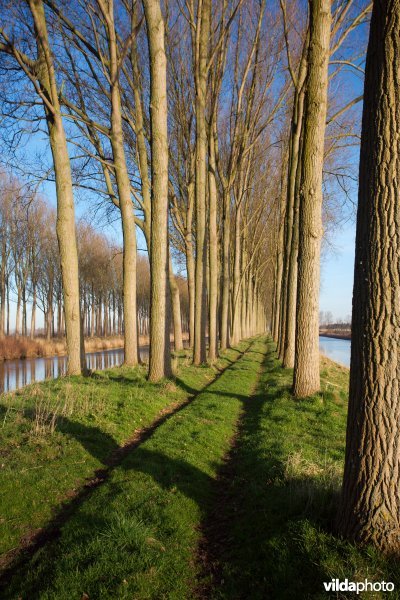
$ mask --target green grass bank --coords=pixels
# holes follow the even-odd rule
[[[15,572],[1,593],[1,598],[53,600],[85,599],[186,600],[190,598],[276,600],[339,598],[343,600],[357,597],[349,592],[327,594],[322,583],[333,579],[395,582],[395,591],[391,594],[363,593],[358,598],[400,598],[400,571],[398,559],[386,558],[371,547],[360,549],[334,536],[334,521],[343,470],[349,370],[322,357],[321,362],[321,393],[296,402],[290,394],[292,371],[281,368],[270,340],[259,338],[243,342],[238,349],[227,352],[215,367],[193,368],[187,357],[181,356],[174,381],[154,386],[146,382],[143,370],[115,369],[91,379],[59,380],[38,387],[53,398],[65,395],[65,386],[72,386],[77,397],[71,417],[61,414],[54,432],[35,432],[34,405],[37,386],[15,395],[11,409],[4,407],[4,430],[8,432],[14,462],[16,487],[21,470],[27,473],[24,485],[14,492],[15,499],[24,491],[31,500],[17,508],[26,528],[36,514],[34,506],[44,499],[45,511],[39,512],[38,521],[43,524],[75,480],[80,484],[98,468],[108,464],[106,458],[132,435],[132,430],[152,422],[164,407],[195,395],[194,399],[169,417],[119,463],[111,467],[108,477],[72,511],[57,537],[44,545]],[[13,494],[10,482],[7,500],[11,511]]]
[[[168,407],[173,408],[208,384],[227,366],[241,354],[236,350],[230,350],[212,367],[193,368],[189,355],[184,353],[174,359],[175,380],[152,384],[147,381],[145,367],[131,369],[123,367],[100,372],[89,378],[75,377],[63,378],[29,386],[17,392],[0,395],[0,555],[4,565],[18,546],[25,543],[50,521],[64,501],[68,502],[73,494],[106,463],[109,456],[134,435],[149,425]]]
[[[62,528],[61,537],[37,552],[30,564],[21,571],[3,594],[5,598],[98,598],[190,598],[200,567],[194,558],[200,533],[198,528],[209,508],[214,480],[229,446],[243,404],[253,391],[265,353],[265,340],[252,341],[249,349],[188,405],[155,430],[151,437],[125,458],[102,486],[97,488]],[[196,391],[178,376],[175,381],[190,393]],[[248,343],[243,343],[242,349],[248,348]]]

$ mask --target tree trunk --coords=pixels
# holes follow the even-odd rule
[[[19,284],[17,287],[17,300],[15,328],[15,336],[18,338],[21,332],[21,288]]]
[[[24,282],[22,289],[22,334],[25,338],[27,335],[27,311],[26,290],[26,282]]]
[[[194,187],[193,182],[190,182],[188,186],[188,205],[185,240],[186,260],[188,285],[189,305],[189,343],[191,348],[194,348],[195,313],[195,267],[193,249],[193,238],[192,227],[194,198]]]
[[[210,131],[209,140],[209,242],[209,268],[210,272],[209,281],[209,351],[208,356],[210,361],[214,361],[218,355],[217,332],[218,285],[218,247],[217,224],[217,197],[216,174],[215,146],[213,136],[213,131]]]
[[[233,282],[232,314],[232,333],[230,342],[233,346],[240,341],[241,337],[240,325],[241,307],[240,282],[241,268],[241,209],[240,206],[236,208],[235,223],[235,236],[234,259]]]
[[[299,232],[298,281],[294,377],[293,389],[295,396],[302,397],[315,393],[320,389],[319,356],[319,297],[320,275],[320,249],[322,233],[322,174],[324,155],[324,140],[327,106],[328,78],[328,67],[330,46],[331,6],[330,0],[314,0],[310,5],[310,40],[307,63],[306,92],[304,114],[303,149],[302,154]]]
[[[29,6],[33,16],[37,41],[37,49],[41,67],[38,76],[44,94],[51,98],[51,105],[44,104],[47,120],[47,124],[54,167],[57,201],[57,222],[56,227],[59,249],[64,298],[67,351],[68,356],[67,365],[67,375],[80,374],[85,368],[84,357],[81,356],[81,327],[79,289],[78,256],[76,238],[74,203],[71,171],[66,138],[62,120],[52,54],[49,45],[44,8],[42,0],[29,0]]]
[[[31,322],[30,339],[34,339],[35,335],[36,319],[36,307],[37,301],[36,292],[36,288],[34,285],[33,290],[32,306],[31,313]]]
[[[150,61],[150,80],[151,160],[152,185],[151,210],[151,244],[150,265],[151,281],[149,381],[156,381],[171,375],[170,337],[168,311],[168,154],[166,58],[164,44],[164,23],[159,0],[143,0],[147,31]]]
[[[194,364],[198,365],[206,362],[206,335],[207,307],[206,284],[207,242],[206,235],[206,199],[207,177],[207,137],[206,114],[207,76],[208,47],[210,34],[211,0],[203,0],[200,15],[197,22],[197,28],[200,28],[199,34],[198,55],[194,61],[196,96],[195,104],[196,120],[196,166],[195,189],[196,211],[196,251],[195,274],[195,329],[194,352]]]
[[[286,196],[286,187],[281,176],[281,185],[280,204],[278,216],[278,236],[276,250],[275,266],[274,285],[273,312],[273,322],[272,333],[274,341],[277,342],[279,338],[280,324],[280,304],[282,292],[283,251],[284,237],[285,204]],[[287,164],[287,159],[283,163]]]
[[[292,192],[294,196],[293,207],[293,227],[289,255],[286,300],[287,305],[286,310],[286,321],[285,334],[283,348],[283,366],[286,368],[293,368],[295,356],[296,307],[298,268],[299,225],[300,193],[301,178],[302,150],[301,127],[300,125],[299,140],[296,149],[296,153],[293,157],[296,169],[295,184]],[[299,95],[297,117],[301,122],[303,115],[304,94],[302,90]]]
[[[6,328],[6,332],[7,336],[10,335],[10,293],[9,276],[7,276],[6,285],[6,295],[7,313]]]
[[[179,288],[176,282],[175,276],[173,272],[172,263],[171,258],[169,258],[169,278],[171,298],[172,306],[173,320],[174,342],[174,347],[175,351],[183,350],[182,329],[181,318],[180,297]]]
[[[5,320],[6,298],[6,249],[7,251],[6,242],[5,238],[2,245],[2,252],[0,272],[0,339],[4,337],[5,329]],[[4,238],[5,236],[5,232],[3,232]]]
[[[106,15],[110,57],[110,76],[111,82],[110,86],[111,100],[111,144],[114,162],[115,177],[118,191],[119,205],[121,213],[123,238],[123,297],[125,326],[124,331],[124,363],[129,366],[134,366],[138,363],[137,342],[136,287],[136,263],[137,259],[136,230],[133,205],[131,197],[129,176],[126,162],[122,124],[121,104],[117,44],[114,17],[113,3],[108,4],[108,13],[106,7],[102,10]]]
[[[400,549],[400,503],[399,480],[400,457],[399,436],[400,410],[400,352],[399,348],[400,328],[400,270],[399,266],[400,244],[399,236],[400,226],[398,175],[400,171],[400,70],[400,1],[374,2],[366,63],[360,161],[353,304],[349,405],[344,476],[338,523],[341,534],[358,542],[374,544],[387,553],[398,553]]]
[[[230,199],[229,190],[225,189],[223,199],[223,263],[222,267],[223,273],[222,282],[221,305],[221,350],[227,349],[229,346],[229,324],[230,318],[229,314],[230,296],[230,213]]]

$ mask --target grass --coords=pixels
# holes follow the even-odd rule
[[[190,365],[190,359],[184,352],[174,361],[177,370],[177,380],[153,384],[146,381],[144,368],[131,369],[122,367],[100,372],[89,378],[77,377],[63,378],[29,386],[17,392],[0,395],[0,555],[15,548],[26,537],[49,521],[70,490],[77,489],[97,469],[101,468],[109,455],[129,438],[135,430],[149,425],[166,406],[182,401],[189,395],[197,392],[212,380],[221,368],[227,365],[239,355],[232,349],[213,367],[196,368]]]
[[[392,581],[400,592],[400,570],[397,561],[385,557],[370,547],[360,549],[334,536],[334,522],[344,460],[347,402],[348,370],[322,357],[321,365],[321,393],[301,401],[295,401],[290,394],[292,371],[283,369],[276,360],[271,346],[264,363],[264,371],[255,397],[246,406],[238,443],[230,457],[229,480],[221,483],[225,487],[224,506],[224,517],[218,525],[222,541],[219,545],[219,567],[210,598],[221,599],[250,598],[254,600],[269,598],[286,600],[330,597],[323,588],[323,582],[336,578],[354,581]],[[363,593],[362,598],[383,598],[385,594]],[[343,593],[330,596],[336,598],[354,598],[354,593]],[[389,597],[400,598],[399,592],[394,592]],[[223,541],[229,531],[229,544]]]
[[[200,535],[198,527],[209,509],[214,480],[229,446],[240,411],[255,386],[265,350],[265,341],[254,341],[251,350],[231,366],[190,404],[158,428],[149,439],[129,455],[102,486],[97,488],[86,502],[82,504],[62,529],[61,537],[37,553],[32,561],[14,580],[3,596],[5,598],[96,598],[175,598],[180,600],[191,596],[200,567],[193,558]],[[176,381],[178,386],[181,381],[179,376]]]
[[[220,377],[204,388],[214,373],[209,369],[181,365],[172,390],[170,382],[155,388],[144,382],[140,369],[134,372],[115,369],[96,380],[67,380],[41,386],[42,393],[53,386],[80,385],[81,399],[74,404],[74,426],[80,433],[63,431],[64,416],[50,435],[51,420],[44,424],[46,435],[31,433],[37,423],[18,408],[5,413],[8,419],[26,419],[26,444],[39,443],[38,453],[15,447],[14,469],[20,469],[19,452],[35,466],[41,465],[41,452],[57,454],[56,463],[67,477],[68,465],[76,477],[79,452],[85,459],[87,472],[92,471],[132,431],[128,426],[151,406],[155,397],[189,393],[203,389],[192,402],[165,422],[143,443],[128,455],[71,515],[58,537],[39,550],[13,577],[1,597],[62,600],[71,598],[185,600],[199,595],[213,600],[250,598],[254,600],[353,598],[353,593],[326,593],[322,584],[333,579],[395,583],[391,598],[400,598],[400,570],[396,559],[385,557],[371,547],[359,548],[335,537],[334,522],[344,460],[348,370],[322,357],[321,362],[321,393],[297,402],[290,394],[292,372],[279,366],[271,343],[259,337],[239,360],[237,350],[225,355],[223,364],[228,367]],[[39,503],[47,490],[34,491],[34,474],[13,495],[18,502],[24,488]],[[50,483],[52,460],[45,461],[46,477],[38,475],[38,485],[45,480],[55,498],[60,488],[60,479]],[[365,599],[385,597],[378,592],[359,595]],[[109,401],[109,390],[114,390],[115,398]],[[14,483],[18,486],[19,472],[15,472]],[[117,408],[123,397],[127,406]]]

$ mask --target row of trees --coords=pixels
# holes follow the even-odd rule
[[[195,365],[215,358],[219,349],[270,326],[284,365],[294,367],[293,393],[300,398],[320,390],[318,336],[320,255],[325,207],[325,229],[333,216],[338,187],[347,195],[352,175],[346,164],[346,151],[360,139],[351,112],[363,95],[346,95],[344,73],[351,69],[351,81],[364,72],[364,53],[359,50],[372,4],[350,0],[309,0],[307,12],[301,0],[268,4],[263,0],[187,0],[177,3],[155,0],[95,0],[88,2],[52,0],[2,1],[0,47],[3,57],[3,112],[10,145],[29,128],[44,130],[50,146],[57,193],[57,228],[70,373],[80,373],[84,368],[81,343],[83,328],[73,191],[74,185],[95,194],[119,213],[122,231],[122,294],[126,364],[137,363],[137,252],[136,227],[140,227],[146,240],[150,266],[150,380],[170,375],[169,317],[173,315],[176,348],[180,346],[181,322],[172,258],[185,262],[189,297],[189,327]],[[383,547],[398,547],[399,514],[398,471],[398,259],[396,193],[398,165],[398,79],[400,0],[374,1],[365,95],[357,242],[348,445],[340,524],[343,533],[357,539],[371,539]]]
[[[27,192],[17,181],[3,175],[0,184],[0,240],[1,252],[0,275],[0,338],[12,334],[34,338],[38,327],[37,310],[43,314],[44,329],[46,338],[64,335],[64,316],[61,273],[56,234],[56,213],[44,200]],[[84,336],[122,335],[123,329],[122,274],[122,249],[108,241],[104,235],[98,232],[89,224],[82,221],[77,223],[77,236],[81,306]],[[138,275],[137,297],[138,325],[139,333],[147,336],[149,332],[150,302],[150,270],[147,258],[138,255],[137,269]],[[188,307],[186,281],[182,278],[175,278],[180,296],[181,319],[186,332],[188,324]],[[16,304],[15,321],[10,322],[14,312],[11,308],[12,302]]]
[[[337,524],[340,534],[358,542],[373,543],[387,553],[397,554],[399,550],[400,509],[399,478],[400,453],[399,448],[400,381],[399,354],[400,292],[398,182],[399,177],[400,93],[400,1],[376,1],[358,8],[349,29],[343,30],[342,25],[352,6],[351,2],[336,5],[328,0],[312,0],[309,4],[309,20],[303,36],[304,44],[296,63],[292,63],[293,80],[297,83],[289,145],[285,211],[282,234],[277,249],[273,330],[281,358],[286,366],[294,366],[293,393],[300,398],[320,390],[318,344],[318,301],[321,225],[322,174],[329,148],[329,135],[324,135],[326,123],[330,124],[328,84],[334,75],[330,65],[341,40],[372,11],[368,50],[366,60],[360,160],[352,324],[352,343],[345,467]]]
[[[353,50],[350,37],[363,26],[371,10],[370,3],[356,4],[352,2],[336,3],[327,0],[323,2],[311,2],[308,18],[303,20],[300,32],[293,33],[288,6],[282,0],[281,5],[287,55],[287,63],[294,89],[291,105],[290,125],[281,184],[282,204],[280,226],[276,233],[274,300],[272,310],[272,334],[278,345],[278,353],[285,367],[294,368],[293,392],[297,397],[304,397],[320,390],[319,357],[319,306],[321,242],[324,234],[323,219],[323,186],[329,198],[330,176],[338,156],[347,159],[344,140],[358,140],[357,127],[344,126],[342,117],[363,98],[355,94],[345,98],[338,96],[335,81],[340,77],[343,64],[357,72],[362,71],[363,53]],[[336,169],[337,180],[342,184],[345,171],[342,165]],[[347,170],[347,177],[351,179],[351,170]],[[325,218],[325,229],[329,222]]]
[[[190,337],[196,365],[215,358],[219,350],[265,326],[271,267],[270,247],[272,242],[272,218],[279,178],[276,146],[282,114],[290,85],[282,67],[281,24],[274,11],[267,15],[265,3],[259,0],[165,4],[163,13],[159,1],[68,3],[68,12],[62,2],[31,0],[3,4],[0,50],[3,54],[3,75],[19,73],[15,89],[3,89],[4,128],[11,146],[26,123],[45,131],[52,154],[51,169],[57,188],[57,224],[70,372],[81,372],[82,303],[79,299],[79,279],[73,196],[73,185],[90,191],[120,215],[123,238],[123,298],[125,362],[133,366],[137,361],[137,253],[136,226],[142,229],[149,254],[151,282],[150,319],[151,345],[149,375],[154,380],[170,374],[169,318],[172,313],[176,348],[180,348],[181,322],[178,290],[172,268],[172,259],[183,257],[188,280]]]

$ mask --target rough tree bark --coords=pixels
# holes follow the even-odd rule
[[[322,232],[322,174],[324,154],[324,140],[327,106],[328,78],[328,66],[330,50],[331,0],[310,0],[310,36],[304,110],[304,117],[299,224],[299,243],[295,356],[293,393],[298,397],[303,397],[318,391],[320,387],[319,356],[319,295],[320,273],[320,251]]]
[[[400,356],[399,349],[400,327],[400,269],[399,265],[400,245],[400,225],[398,177],[400,170],[400,0],[375,0],[373,8],[366,64],[360,162],[354,284],[349,405],[344,478],[338,521],[339,530],[346,537],[358,542],[373,543],[384,551],[397,554],[400,549],[400,504],[399,481],[400,459],[399,434],[400,410]]]
[[[151,275],[150,332],[149,381],[156,381],[171,375],[171,364],[168,310],[168,155],[166,59],[164,43],[164,23],[159,0],[143,0],[143,4],[147,28],[150,62],[150,76],[151,80],[150,91],[151,149],[152,196],[151,219],[151,253],[150,257]]]

